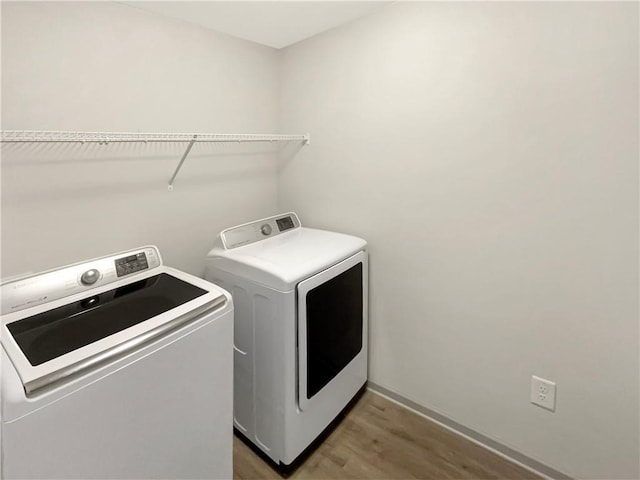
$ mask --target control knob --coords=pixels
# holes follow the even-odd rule
[[[81,275],[81,282],[85,285],[91,285],[95,283],[99,278],[100,274],[99,270],[95,269],[91,269],[86,271]]]
[[[267,224],[263,224],[265,225],[262,225],[260,230],[263,235],[267,236],[271,234],[272,230],[272,229],[271,225]]]

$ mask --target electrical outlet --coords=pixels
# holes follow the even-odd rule
[[[555,411],[556,383],[536,376],[532,376],[531,385],[531,402],[551,411]]]

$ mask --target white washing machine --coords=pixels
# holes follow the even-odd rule
[[[22,278],[2,285],[2,379],[2,478],[79,478],[83,479],[232,478],[232,366],[233,304],[229,293],[206,281],[163,265],[157,248],[149,246]]]
[[[326,429],[367,382],[368,259],[365,240],[348,235],[302,227],[296,213],[287,213],[231,228],[221,232],[206,260],[206,278],[232,292],[235,306],[234,333],[234,423],[237,430],[278,465],[289,466]]]

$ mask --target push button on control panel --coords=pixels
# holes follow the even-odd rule
[[[115,263],[117,275],[119,277],[140,271],[149,268],[148,262],[145,253],[142,252],[137,254],[121,258],[115,260]]]

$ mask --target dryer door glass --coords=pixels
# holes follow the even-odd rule
[[[207,293],[205,290],[165,273],[163,273],[67,305],[56,308],[34,316],[8,324],[8,329],[30,363],[36,366],[161,314]]]
[[[307,383],[307,398],[311,398],[333,379],[362,349],[363,333],[363,267],[361,262],[309,291],[306,298]]]

